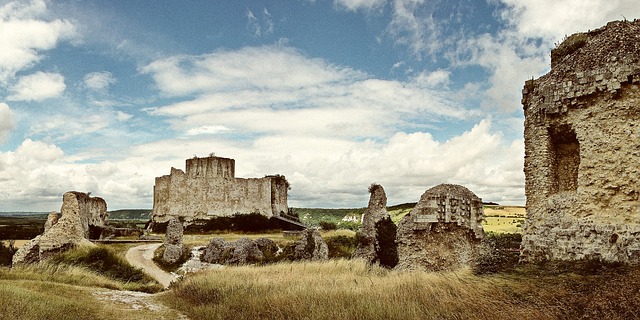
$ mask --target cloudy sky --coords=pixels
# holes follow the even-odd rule
[[[425,189],[444,182],[465,185],[486,201],[524,205],[523,144],[523,116],[520,98],[524,81],[548,72],[550,49],[567,35],[600,27],[611,20],[640,18],[638,0],[428,0],[152,1],[109,0],[0,1],[0,211],[39,211],[58,210],[65,190],[85,191],[105,198],[110,209],[152,207],[154,177],[168,174],[171,167],[184,169],[185,158],[211,154],[236,159],[237,177],[261,177],[267,174],[284,174],[291,183],[289,205],[301,207],[366,207],[368,185],[374,181],[385,186],[390,204],[417,201]]]

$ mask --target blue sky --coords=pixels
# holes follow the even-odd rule
[[[110,209],[152,207],[154,178],[169,173],[171,167],[184,168],[185,158],[214,154],[235,159],[238,177],[259,177],[269,174],[284,174],[291,183],[290,206],[319,207],[361,207],[367,204],[369,183],[376,182],[385,186],[390,204],[416,201],[426,189],[440,183],[462,183],[486,201],[524,205],[524,192],[521,90],[525,80],[549,72],[549,50],[567,35],[600,27],[611,20],[640,18],[640,7],[633,1],[534,0],[440,1],[418,0],[252,1],[0,1],[0,211],[58,210],[64,191],[84,191],[105,198]]]

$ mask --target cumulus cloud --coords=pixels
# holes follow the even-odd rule
[[[30,2],[18,1],[9,2],[0,7],[0,84],[4,85],[19,71],[30,67],[42,58],[42,52],[54,48],[59,41],[68,40],[76,37],[75,28],[71,22],[59,19],[51,20],[45,19],[47,10],[45,1],[34,0]]]
[[[8,137],[10,132],[14,126],[13,113],[9,106],[4,103],[0,103],[0,143],[5,141]]]
[[[11,95],[8,96],[8,100],[27,101],[41,101],[50,98],[54,98],[60,96],[66,88],[64,81],[64,77],[60,74],[56,73],[46,73],[40,71],[20,78],[17,83],[10,88]]]
[[[125,158],[103,161],[92,161],[88,163],[77,156],[67,155],[55,144],[27,139],[14,151],[0,152],[0,199],[11,199],[11,203],[0,201],[0,211],[23,210],[37,210],[42,211],[59,210],[64,192],[73,191],[91,192],[95,196],[103,197],[107,201],[109,209],[130,208],[150,208],[152,204],[152,194],[154,177],[165,173],[168,163],[160,161],[150,163],[144,158]]]
[[[535,38],[540,37],[545,38],[551,41],[556,41],[565,35],[596,29],[613,20],[619,20],[625,18],[636,18],[640,16],[640,7],[636,0],[595,0],[589,1],[569,0],[499,0],[507,6],[506,10],[501,12],[501,17],[517,28],[518,33],[523,37]]]
[[[456,183],[465,185],[487,201],[496,201],[500,203],[524,204],[524,175],[522,169],[524,154],[523,140],[510,141],[494,128],[490,120],[482,120],[471,129],[444,142],[437,141],[427,132],[397,132],[382,141],[368,139],[357,141],[328,136],[303,136],[282,134],[262,136],[249,143],[239,144],[233,140],[218,138],[213,140],[202,136],[193,136],[186,140],[168,140],[137,146],[131,152],[132,156],[142,156],[165,161],[168,157],[172,158],[166,168],[184,166],[184,159],[195,154],[205,157],[209,152],[236,159],[236,175],[240,177],[260,177],[266,174],[284,174],[291,183],[290,206],[318,206],[344,207],[366,205],[368,185],[373,182],[381,183],[386,189],[390,204],[416,201],[427,188],[442,183]]]
[[[93,90],[103,90],[116,83],[116,79],[110,72],[106,71],[100,72],[95,72],[85,75],[84,80],[84,84],[86,88]]]

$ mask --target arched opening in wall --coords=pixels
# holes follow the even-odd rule
[[[554,126],[549,129],[550,140],[551,144],[550,149],[551,163],[552,193],[568,191],[576,191],[578,182],[578,171],[580,163],[580,146],[574,130],[569,125],[565,125]]]

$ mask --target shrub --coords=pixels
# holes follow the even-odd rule
[[[328,231],[333,230],[337,230],[338,227],[336,223],[324,220],[319,222],[319,226],[323,229],[322,230]]]
[[[338,228],[340,229],[344,229],[348,230],[357,231],[360,227],[360,223],[349,221],[343,221],[338,224]]]
[[[128,282],[147,282],[154,281],[141,270],[130,265],[124,258],[120,256],[114,251],[104,246],[88,247],[82,247],[75,248],[51,257],[50,261],[54,263],[83,266],[88,269],[99,273],[113,279]]]
[[[329,253],[329,258],[350,258],[357,246],[356,241],[356,237],[343,235],[338,235],[336,236],[328,237],[324,240],[327,244]]]
[[[12,258],[15,253],[18,249],[14,247],[14,242],[10,241],[8,245],[5,245],[3,241],[0,241],[0,266],[10,266],[12,263]]]

